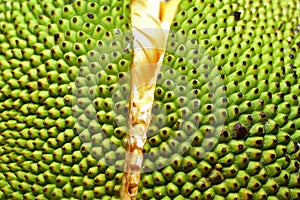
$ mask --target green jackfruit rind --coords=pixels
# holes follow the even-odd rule
[[[296,1],[266,1],[262,2],[226,1],[218,1],[212,6],[210,1],[182,1],[177,17],[174,22],[172,30],[180,32],[178,36],[182,33],[179,26],[189,35],[182,38],[195,39],[205,51],[206,55],[211,55],[219,74],[224,76],[223,81],[227,89],[227,96],[219,101],[227,105],[225,125],[215,130],[210,123],[199,128],[199,140],[185,142],[170,140],[183,150],[192,142],[191,151],[182,155],[175,154],[172,158],[172,165],[157,172],[146,174],[158,179],[155,186],[141,181],[142,198],[163,198],[185,199],[210,198],[222,199],[229,189],[228,199],[237,197],[248,199],[245,195],[253,193],[253,198],[285,198],[288,193],[291,199],[299,199],[299,183],[297,175],[299,171],[299,139],[296,134],[299,127],[299,46],[299,13],[293,11],[300,9]],[[116,173],[115,169],[107,166],[107,161],[103,159],[98,161],[85,150],[92,148],[93,144],[89,142],[83,144],[77,133],[82,127],[75,125],[75,120],[63,106],[78,108],[73,106],[75,90],[68,91],[77,87],[73,82],[82,63],[75,61],[77,56],[95,49],[95,41],[85,42],[88,35],[97,40],[106,36],[105,32],[96,33],[92,32],[96,27],[95,20],[103,18],[99,26],[110,30],[108,34],[114,34],[116,26],[122,31],[130,30],[125,25],[128,21],[129,10],[125,7],[130,2],[123,2],[121,8],[124,17],[124,23],[111,25],[105,21],[110,14],[101,6],[102,12],[96,13],[90,1],[53,1],[6,2],[0,4],[0,87],[0,109],[1,155],[0,168],[1,186],[0,197],[10,199],[22,198],[27,199],[77,199],[83,197],[87,199],[99,198],[104,199],[116,198],[119,188],[121,173]],[[168,117],[169,122],[166,127],[156,127],[161,116],[156,116],[157,122],[149,128],[159,135],[160,143],[147,144],[144,150],[153,152],[154,158],[160,153],[166,157],[169,148],[164,140],[164,130],[172,134],[173,130],[167,128],[174,124],[171,119],[179,117],[173,113],[177,109],[176,104],[157,97],[156,102],[159,106],[171,108]],[[210,134],[215,131],[220,134],[219,140],[207,141],[216,144],[212,152],[203,161],[200,155],[208,151],[201,146],[202,134]],[[170,53],[165,57],[165,67],[161,74],[167,74],[172,66],[167,60],[170,55],[172,63],[180,54],[180,46],[175,54],[170,40],[168,47]],[[179,182],[181,176],[190,183],[197,182],[192,192]],[[118,5],[121,1],[100,1],[97,5]],[[155,163],[146,158],[145,165],[154,166],[165,161],[161,159]],[[169,182],[166,188],[158,185],[163,181],[157,174],[163,174],[163,178]],[[187,111],[193,111],[186,98],[182,99]],[[117,138],[121,139],[127,129],[119,128]],[[211,115],[207,115],[207,106],[201,110],[208,119]],[[50,117],[46,117],[42,109],[49,109]],[[167,82],[161,80],[160,87],[169,86]],[[222,181],[224,176],[234,177],[229,181]],[[204,96],[200,100],[210,102],[209,98]],[[282,187],[273,191],[278,182]],[[125,106],[126,102],[120,101],[121,108]],[[275,162],[273,156],[272,149],[276,152]],[[262,185],[256,188],[256,180]],[[202,117],[196,113],[193,118]],[[267,150],[260,160],[265,147]],[[245,152],[242,138],[247,148]],[[194,160],[200,163],[195,167]],[[262,170],[256,167],[261,163]],[[253,180],[249,179],[250,175],[255,176]],[[277,141],[271,139],[275,134]],[[273,177],[267,182],[268,175]],[[183,9],[188,14],[182,15]],[[83,112],[81,107],[77,113]],[[86,61],[83,55],[81,61]],[[207,94],[207,88],[202,87]],[[88,27],[86,21],[91,22]],[[124,119],[117,119],[123,123]],[[231,147],[237,151],[232,152]],[[84,110],[86,115],[89,110]],[[282,171],[277,171],[278,166]],[[28,184],[32,185],[28,190]]]
[[[156,100],[153,106],[153,119],[148,132],[148,140],[150,147],[155,147],[152,149],[145,148],[145,158],[154,163],[153,166],[144,166],[145,172],[164,167],[171,164],[170,156],[177,153],[181,155],[187,151],[192,142],[196,147],[203,143],[203,147],[207,152],[214,146],[214,142],[209,138],[213,137],[214,131],[212,131],[225,121],[224,117],[221,113],[224,109],[223,103],[215,102],[216,98],[221,97],[225,94],[221,87],[222,79],[214,65],[210,56],[202,52],[202,49],[192,40],[187,39],[181,33],[174,34],[170,40],[174,40],[170,45],[171,48],[168,49],[170,56],[166,56],[165,60],[168,64],[172,63],[174,67],[178,66],[178,68],[172,68],[166,65],[164,66],[164,71],[158,75],[157,86],[155,93]],[[191,48],[187,53],[183,45],[177,48],[171,49],[177,41],[186,40],[185,42],[190,44]],[[201,124],[206,125],[207,134],[197,130]],[[220,113],[221,118],[216,118],[213,114]],[[213,94],[215,90],[221,91],[214,96]],[[182,57],[186,52],[190,57]],[[196,68],[198,62],[200,67]],[[187,162],[193,162],[192,160]]]
[[[130,77],[129,70],[130,64],[129,60],[131,56],[130,44],[130,32],[122,33],[120,29],[114,30],[114,35],[107,37],[97,41],[97,46],[92,50],[88,52],[84,63],[80,66],[75,79],[76,90],[73,94],[76,98],[72,105],[73,113],[76,117],[77,121],[75,125],[76,131],[84,145],[85,151],[90,152],[98,160],[104,158],[107,165],[115,165],[119,170],[123,170],[123,165],[125,156],[125,152],[122,144],[122,140],[127,128],[126,123],[126,119],[128,108],[127,102],[129,98],[129,83]]]
[[[162,173],[169,182],[177,185],[167,187],[157,194],[161,198],[167,197],[183,199],[217,199],[225,197],[229,199],[238,198],[242,199],[275,198],[298,199],[300,194],[295,189],[300,182],[290,176],[299,177],[299,146],[298,129],[300,124],[299,81],[299,66],[300,32],[299,2],[293,0],[290,5],[281,1],[191,1],[181,2],[171,28],[164,61],[156,89],[155,102],[153,108],[153,122],[148,131],[150,137],[145,149],[149,156],[145,161],[144,168],[157,167],[157,163],[161,163],[171,161],[170,166],[143,174],[139,194],[139,199],[151,199],[155,194],[154,186],[147,181],[155,178],[154,173]],[[175,106],[187,106],[188,116],[196,116],[187,103],[191,99],[187,92],[179,93],[175,86],[182,84],[180,78],[174,81],[173,77],[187,74],[189,70],[181,67],[185,64],[187,69],[192,68],[187,61],[198,44],[199,55],[193,57],[201,59],[203,54],[210,56],[222,80],[224,87],[219,87],[227,94],[221,98],[214,102],[223,102],[222,112],[225,122],[216,128],[209,123],[205,125],[205,116],[219,116],[217,111],[211,115],[201,102],[206,102],[205,94],[210,92],[201,84],[202,78],[198,79],[201,96],[197,96],[202,107],[200,114],[200,121],[197,134],[188,136],[184,133],[183,139],[178,141],[174,139],[178,128],[175,122],[170,123],[169,119],[180,121],[184,120],[178,113],[183,110]],[[196,187],[191,187],[188,193],[184,193],[184,186],[178,183],[178,174],[185,172],[182,176],[182,181],[186,181],[189,171],[198,170],[200,174],[197,178]],[[216,136],[215,140],[209,140],[214,146],[209,154],[205,149],[203,139],[212,132]],[[180,155],[172,155],[170,159],[162,159],[156,155],[170,155],[175,149],[178,153],[183,146],[188,150]],[[172,98],[169,102],[164,98],[169,91],[174,96],[184,94],[181,100],[182,104]],[[164,121],[159,111],[163,110],[169,116]],[[196,135],[200,136],[198,142],[190,140]],[[198,64],[200,74],[207,72]],[[191,161],[188,169],[185,160]],[[173,148],[168,148],[167,144],[173,144]],[[194,46],[187,41],[194,41]],[[198,165],[192,164],[195,159]],[[191,179],[188,183],[194,183]]]
[[[78,87],[77,78],[85,78],[81,84],[88,86],[96,85],[93,78],[97,71],[102,69],[109,73],[105,67],[110,64],[117,67],[117,71],[124,72],[124,78],[128,72],[131,59],[131,50],[123,51],[128,44],[129,26],[129,1],[67,1],[59,0],[33,1],[6,1],[0,3],[0,85],[0,130],[1,134],[0,163],[1,188],[0,199],[102,199],[114,196],[118,199],[118,192],[122,175],[113,167],[108,167],[105,161],[91,155],[87,148],[92,147],[92,137],[85,142],[80,136],[83,127],[77,125],[78,118],[75,111],[89,113],[87,108],[82,111],[90,96],[95,99],[96,94],[87,94],[82,100],[82,108],[73,106],[79,96],[78,91],[85,91],[85,87]],[[91,52],[100,52],[109,53],[107,46],[99,47],[113,41],[112,37],[120,33],[120,38],[111,49],[111,57],[117,57],[117,59],[106,59],[102,61],[93,57]],[[89,120],[97,126],[97,118],[91,120],[85,115],[83,121]],[[113,138],[113,142],[120,141],[123,135],[119,135],[119,139]],[[112,119],[107,123],[111,125],[116,116],[112,115]],[[90,125],[87,131],[94,134],[93,129]],[[109,84],[104,80],[98,80],[100,84]],[[115,83],[120,84],[116,78],[110,84]],[[124,123],[124,119],[118,118],[120,124]],[[118,101],[125,100],[121,97],[114,100]],[[97,68],[93,68],[92,60]],[[122,53],[122,63],[119,57]],[[105,66],[99,65],[105,62]],[[121,102],[123,108],[125,104]],[[107,113],[112,108],[108,108]]]

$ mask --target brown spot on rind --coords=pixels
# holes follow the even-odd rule
[[[245,126],[243,125],[239,122],[235,124],[234,127],[234,131],[236,134],[236,138],[239,139],[243,139],[247,137],[249,133]]]

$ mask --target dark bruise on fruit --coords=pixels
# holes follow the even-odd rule
[[[243,125],[239,122],[235,124],[234,125],[234,132],[236,136],[237,139],[245,139],[248,135],[249,134],[248,131],[244,125]]]

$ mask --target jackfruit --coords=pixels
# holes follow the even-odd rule
[[[300,105],[299,101],[300,91],[299,73],[300,67],[300,3],[296,0],[285,1],[199,0],[182,0],[171,26],[161,69],[157,77],[152,108],[152,120],[147,131],[148,138],[143,150],[144,160],[137,199],[300,199],[299,153]],[[0,1],[0,187],[0,199],[119,199],[125,162],[125,140],[129,107],[133,36],[131,30],[131,2],[127,0],[76,1],[48,0],[10,1]]]

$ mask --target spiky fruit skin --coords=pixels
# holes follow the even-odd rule
[[[128,73],[131,60],[131,49],[127,48],[130,37],[130,23],[129,18],[130,8],[129,1],[95,1],[32,0],[28,1],[5,1],[0,3],[0,136],[0,175],[1,184],[0,199],[101,199],[105,197],[119,196],[116,191],[120,188],[121,174],[113,167],[108,167],[106,163],[99,160],[108,153],[107,159],[115,156],[114,149],[121,145],[123,135],[113,136],[119,132],[115,130],[114,119],[118,119],[118,128],[125,132],[124,128],[125,120],[116,116],[112,108],[117,103],[126,99],[126,91],[118,93],[122,80],[128,79]],[[118,107],[124,112],[127,102]],[[103,133],[108,135],[107,140],[102,142]],[[126,89],[129,81],[121,85]],[[111,142],[117,146],[110,148]],[[103,86],[105,90],[99,90]]]
[[[153,108],[153,121],[148,130],[149,139],[143,150],[150,155],[145,157],[144,166],[145,172],[141,179],[138,199],[300,199],[299,180],[300,78],[300,26],[297,1],[187,1],[183,0],[172,26],[163,67],[159,76]],[[130,35],[126,35],[130,30],[130,1],[95,1],[32,0],[28,1],[6,1],[0,3],[0,184],[0,199],[118,199],[122,175],[123,158],[122,139],[126,133],[126,117],[128,109],[129,79],[129,68],[131,60]],[[128,36],[120,39],[117,34]]]
[[[149,139],[144,151],[150,154],[146,159],[146,169],[152,166],[154,171],[145,174],[140,185],[140,198],[150,199],[157,194],[161,198],[168,197],[182,199],[287,199],[298,199],[300,195],[295,189],[299,183],[299,140],[298,135],[300,111],[299,92],[299,60],[300,42],[299,26],[300,22],[299,14],[283,13],[279,11],[287,7],[287,3],[279,1],[182,1],[172,25],[163,66],[158,79],[153,108],[153,121],[149,129]],[[157,173],[162,173],[167,181],[166,192],[156,193],[154,184],[149,184]],[[296,9],[299,5],[295,0],[290,8]],[[298,177],[298,181],[291,177]]]

